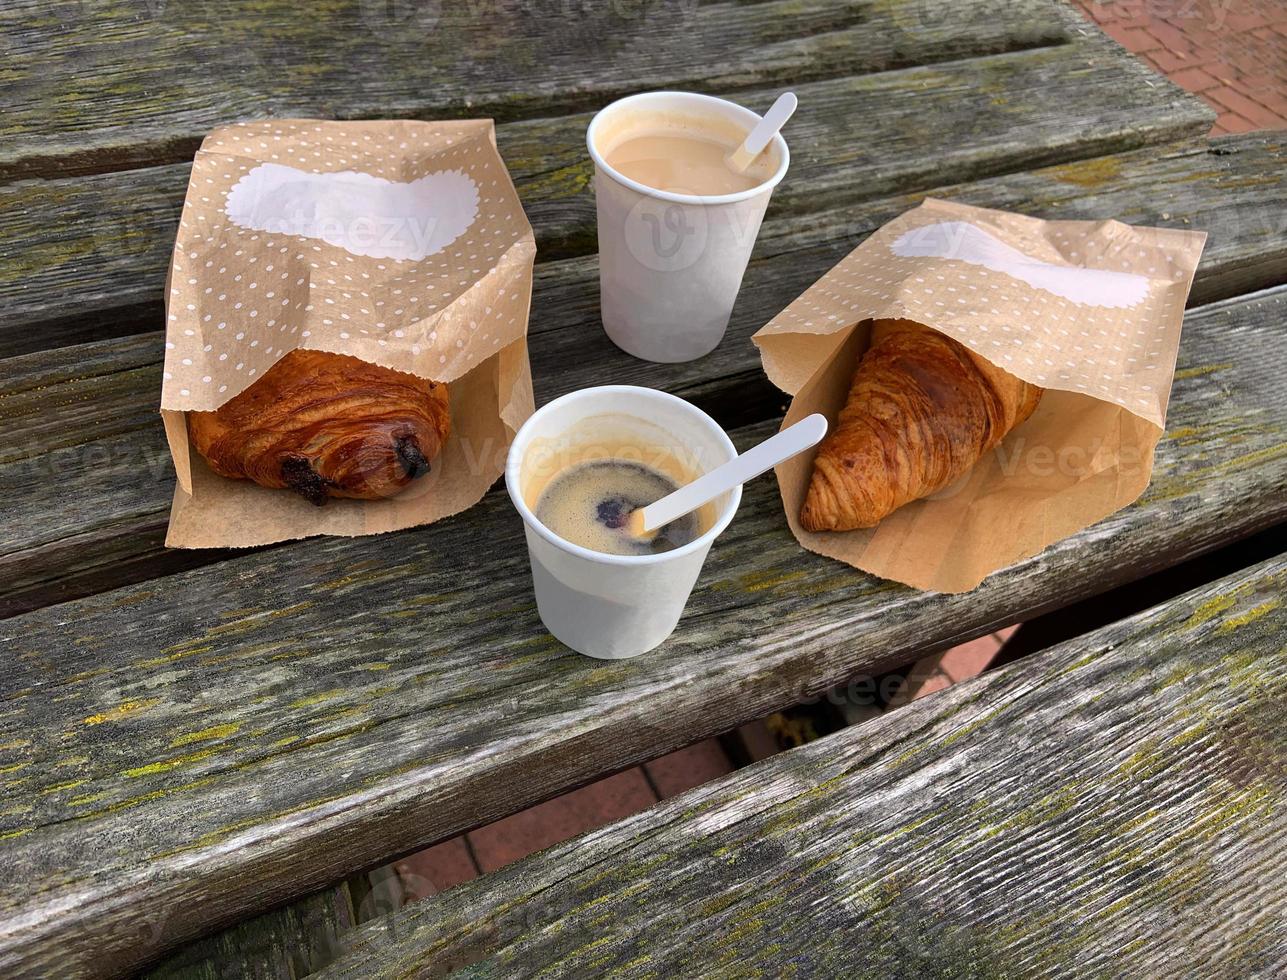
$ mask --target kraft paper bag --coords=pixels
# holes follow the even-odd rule
[[[875,319],[902,317],[940,331],[1016,376],[1046,389],[1037,410],[953,486],[896,510],[872,529],[809,533],[797,520],[812,472],[812,453],[797,457],[776,469],[782,500],[791,529],[803,547],[882,577],[939,592],[968,592],[990,573],[1026,558],[1129,504],[1143,492],[1151,476],[1154,450],[1164,427],[1185,302],[1204,242],[1204,232],[1128,226],[1116,221],[1050,221],[930,199],[875,232],[754,336],[772,382],[794,397],[783,426],[820,411],[835,424]]]
[[[166,346],[161,410],[178,478],[166,543],[178,547],[241,547],[318,534],[354,536],[427,524],[475,504],[502,473],[508,445],[534,405],[526,342],[535,240],[495,143],[491,120],[340,122],[294,119],[240,123],[211,132],[196,154],[168,278]],[[331,499],[318,508],[292,492],[216,476],[188,442],[186,412],[214,410],[247,388],[287,352],[300,347],[339,353],[450,385],[451,435],[429,472],[386,500]]]

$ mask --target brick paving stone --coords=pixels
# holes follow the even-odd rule
[[[1255,124],[1233,112],[1225,112],[1218,115],[1213,132],[1218,130],[1218,135],[1242,133],[1254,131],[1258,128]]]
[[[891,707],[895,707],[943,689],[959,681],[980,674],[995,658],[1001,648],[1001,642],[995,635],[987,635],[922,659],[916,663],[907,676],[906,682],[895,698],[891,699]]]
[[[417,900],[437,893],[476,877],[478,873],[463,836],[449,840],[401,859],[393,865],[400,879],[408,901]]]
[[[776,754],[782,751],[773,734],[769,730],[763,718],[743,725],[738,729],[738,735],[751,761],[758,761]]]
[[[1149,25],[1147,30],[1157,41],[1161,47],[1176,53],[1188,53],[1194,48],[1194,41],[1178,28],[1164,21],[1157,21]]]
[[[1117,15],[1114,9],[1113,5],[1093,2],[1088,2],[1081,5],[1084,12],[1090,15],[1099,24],[1103,24],[1117,19]]]
[[[470,832],[468,836],[482,872],[488,872],[581,833],[623,818],[652,805],[657,799],[640,768],[635,767]]]
[[[1147,31],[1153,20],[1145,16],[1117,19],[1114,23],[1127,28],[1136,28]]]
[[[1231,86],[1223,86],[1206,93],[1210,100],[1217,104],[1217,108],[1222,108],[1234,112],[1255,124],[1256,128],[1272,128],[1279,118],[1266,107],[1242,94]]]
[[[1104,32],[1130,51],[1136,54],[1154,50],[1162,46],[1146,29],[1125,27],[1111,22],[1103,25]]]
[[[644,767],[659,795],[664,799],[732,772],[732,766],[718,740],[708,739],[647,763]]]
[[[1023,624],[1015,624],[996,631],[992,634],[1000,643],[1004,644],[1019,628]]]
[[[1225,83],[1213,77],[1201,68],[1194,67],[1179,69],[1169,75],[1170,80],[1190,92],[1200,94],[1211,88],[1218,87]]]
[[[1222,52],[1222,45],[1212,45],[1194,44],[1185,58],[1181,58],[1185,67],[1192,66],[1198,66],[1203,67],[1210,72],[1214,68],[1227,68],[1227,58]]]
[[[1160,73],[1169,76],[1192,65],[1191,59],[1182,53],[1175,52],[1162,48],[1156,48],[1142,54]]]
[[[1268,74],[1253,73],[1245,73],[1239,77],[1226,77],[1219,79],[1220,83],[1229,85],[1253,99],[1260,100],[1268,96],[1278,95],[1280,99],[1287,98],[1287,92],[1274,93],[1276,87],[1287,88],[1287,80],[1280,82]]]
[[[1258,29],[1272,26],[1271,20],[1261,11],[1237,12],[1230,10],[1225,16],[1222,25],[1224,29],[1235,32],[1250,32]]]
[[[1226,0],[1114,0],[1070,0],[1106,33],[1179,86],[1204,98],[1219,114],[1212,134],[1287,128],[1287,4],[1280,0],[1241,0],[1235,5]]]

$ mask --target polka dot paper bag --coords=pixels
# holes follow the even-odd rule
[[[1017,377],[1046,389],[1036,411],[951,487],[895,510],[872,529],[810,533],[798,521],[812,471],[811,453],[779,466],[777,473],[788,522],[802,546],[869,572],[925,589],[955,593],[972,589],[993,571],[1022,560],[1133,502],[1147,487],[1164,422],[1187,293],[1205,240],[1203,232],[1133,227],[1114,221],[1050,221],[930,199],[875,232],[753,337],[772,381],[794,397],[783,426],[819,410],[835,423],[868,340],[871,319],[903,318],[940,331]]]
[[[496,147],[491,120],[343,122],[268,120],[231,125],[209,134],[196,154],[168,278],[166,348],[161,408],[178,478],[166,544],[181,547],[240,547],[317,534],[360,535],[429,523],[475,504],[501,473],[512,436],[534,408],[526,339],[535,239]],[[395,496],[376,500],[331,499],[319,507],[293,492],[217,476],[188,442],[187,412],[214,410],[252,385],[296,347],[338,353],[449,385],[451,435],[428,471]]]

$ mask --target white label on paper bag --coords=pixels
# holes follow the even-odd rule
[[[240,228],[321,240],[359,256],[417,261],[442,250],[461,236],[477,218],[479,197],[474,180],[459,171],[438,171],[405,184],[358,172],[313,173],[282,165],[266,162],[249,171],[227,194],[225,213]]]
[[[1011,247],[985,230],[967,222],[950,221],[935,223],[910,230],[898,237],[890,247],[894,254],[903,257],[928,257],[958,260],[1012,276],[1030,285],[1079,304],[1111,308],[1129,308],[1139,303],[1148,294],[1149,280],[1144,275],[1051,264],[1031,257]]]

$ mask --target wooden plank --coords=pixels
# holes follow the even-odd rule
[[[1281,805],[1287,771],[1287,557],[1280,556],[1148,611],[880,718],[763,762],[364,927],[350,939],[354,949],[320,977],[428,977],[468,963],[473,977],[586,976],[850,976],[1282,976],[1287,967],[1287,813]]]
[[[589,109],[628,92],[667,87],[724,90],[737,86],[797,84],[811,80],[1061,42],[1069,20],[1052,0],[1012,0],[1001,17],[985,0],[965,0],[926,18],[918,1],[782,0],[754,4],[630,2],[602,4],[539,0],[503,4],[314,0],[304,12],[293,0],[268,0],[231,9],[216,0],[146,0],[74,0],[63,3],[9,5],[0,15],[8,85],[0,102],[0,178],[119,170],[187,159],[205,131],[239,117],[422,118],[490,116],[503,120]]]
[[[174,479],[155,409],[162,351],[158,334],[9,359],[0,375],[0,490],[12,504],[0,543],[0,613],[19,611],[228,556],[224,553],[165,553],[161,547]],[[1202,301],[1287,279],[1287,146],[1279,133],[1218,140],[1211,148],[1181,147],[1135,152],[938,189],[935,194],[969,203],[1066,218],[1121,216],[1131,222],[1205,228],[1211,233],[1192,295]],[[781,412],[782,398],[764,379],[749,336],[872,230],[917,202],[921,195],[902,195],[795,219],[766,222],[725,342],[712,356],[684,365],[652,365],[630,358],[611,345],[597,328],[597,269],[592,258],[538,264],[531,324],[533,367],[540,401],[608,378],[674,390],[699,401],[727,427],[748,424]]]
[[[1057,15],[1069,21],[1075,43],[880,73],[839,78],[794,87],[801,105],[785,131],[793,158],[788,176],[774,192],[772,211],[777,216],[836,208],[866,199],[1205,135],[1212,119],[1212,110],[1160,79],[1114,43],[1087,29],[1076,13],[1061,7]],[[529,120],[509,126],[501,151],[520,168],[541,173],[541,179],[523,183],[524,205],[548,253],[579,254],[595,251],[593,199],[586,191],[593,173],[583,143],[591,113],[552,120]],[[777,91],[765,89],[736,96],[757,107],[770,105]]]
[[[500,493],[431,529],[360,539],[314,539],[0,622],[7,669],[0,678],[0,835],[0,974],[130,968],[178,943],[407,851],[436,842],[598,777],[724,730],[862,673],[882,671],[1045,609],[1075,601],[1287,518],[1287,399],[1278,370],[1286,289],[1193,312],[1186,325],[1171,410],[1172,433],[1159,447],[1153,484],[1139,502],[960,596],[916,592],[802,551],[786,529],[771,480],[749,486],[737,520],[719,540],[675,638],[645,658],[603,663],[571,654],[543,632],[533,608],[520,523]],[[134,942],[123,925],[160,909],[167,913],[155,944]],[[736,431],[741,447],[768,434],[772,422]]]
[[[1066,45],[865,76],[832,79],[796,86],[802,104],[788,131],[793,154],[791,173],[775,193],[770,214],[779,218],[845,207],[872,198],[1199,135],[1209,128],[1212,112],[1188,95],[1148,77],[1147,70],[1110,42],[1096,36]],[[9,355],[160,326],[162,291],[189,168],[182,164],[72,179],[19,182],[0,189],[0,354]],[[589,113],[514,122],[498,128],[498,141],[535,230],[543,259],[594,252],[594,204],[588,188],[592,169],[583,143]],[[737,95],[750,105],[767,106],[777,92],[763,89]]]

